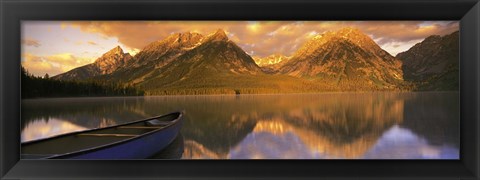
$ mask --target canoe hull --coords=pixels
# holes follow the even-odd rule
[[[81,153],[68,154],[52,157],[49,159],[144,159],[149,157],[160,151],[169,145],[177,136],[180,131],[183,122],[183,118],[176,123],[170,126],[164,128],[160,131],[145,135],[134,140],[118,144],[112,146]]]
[[[160,131],[140,137],[134,140],[107,148],[99,149],[94,151],[83,153],[68,155],[63,155],[54,158],[65,159],[144,159],[149,157],[160,151],[166,147],[175,139],[179,132],[183,121],[181,121],[171,126],[165,128]]]
[[[64,134],[53,137],[22,143],[22,157],[38,159],[144,159],[152,156],[164,149],[175,140],[181,129],[183,122],[183,113],[176,112],[165,115],[118,125],[102,128],[93,129],[89,130]],[[110,138],[123,138],[132,136],[134,137],[118,140]],[[151,121],[159,125],[150,125]],[[170,121],[170,123],[165,122]]]

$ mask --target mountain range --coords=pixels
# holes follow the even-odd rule
[[[355,82],[356,87],[360,86],[393,88],[403,81],[400,61],[392,56],[382,49],[369,37],[357,29],[351,28],[345,28],[338,31],[325,33],[314,37],[309,41],[294,54],[292,58],[279,69],[280,73],[298,77],[314,77],[339,83],[351,84]]]
[[[127,64],[127,62],[134,58],[128,53],[124,53],[122,49],[118,46],[117,46],[104,54],[94,62],[94,63],[79,67],[62,74],[61,73],[53,78],[64,80],[83,80],[96,77],[101,75],[113,73],[121,67]]]
[[[211,94],[240,93],[281,93],[304,92],[337,91],[408,90],[458,90],[458,45],[459,35],[458,31],[445,36],[433,35],[404,52],[400,53],[395,57],[386,52],[367,35],[355,28],[345,28],[340,30],[328,32],[314,37],[309,40],[290,57],[276,54],[263,58],[253,58],[227,37],[224,31],[220,29],[208,35],[190,32],[172,34],[165,39],[153,42],[145,47],[135,56],[126,53],[118,46],[104,54],[92,63],[52,77],[59,80],[87,80],[110,81],[134,86],[146,91],[148,95],[171,94]]]
[[[448,35],[444,36],[433,35],[428,37],[423,41],[415,45],[407,51],[398,54],[395,58],[403,60],[402,68],[405,81],[416,83],[418,90],[458,90],[459,86],[459,32],[457,31]]]

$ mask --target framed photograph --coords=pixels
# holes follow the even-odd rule
[[[399,1],[246,1],[102,1],[21,1],[1,1],[1,59],[0,63],[1,167],[1,179],[102,178],[120,179],[163,178],[203,179],[208,178],[322,179],[379,178],[402,179],[416,178],[445,179],[479,179],[479,84],[480,4],[477,0]]]

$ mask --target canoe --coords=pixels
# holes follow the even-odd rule
[[[25,159],[143,159],[151,156],[168,146],[178,135],[183,122],[183,113],[179,112],[172,113],[160,116],[113,126],[82,131],[69,133],[43,139],[26,142],[21,144],[21,157]]]
[[[147,158],[148,159],[167,159],[171,160],[176,159],[181,159],[183,155],[184,151],[184,138],[182,134],[183,133],[179,133],[172,143],[171,143],[166,147],[159,152]]]

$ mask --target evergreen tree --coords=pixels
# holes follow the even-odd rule
[[[114,83],[101,82],[95,81],[66,81],[56,80],[49,77],[48,73],[43,77],[37,77],[31,74],[23,67],[21,67],[21,92],[22,98],[53,97],[74,97],[85,96],[83,97],[92,96],[140,96],[144,95],[144,92],[135,88],[131,86],[122,86],[118,84]]]

